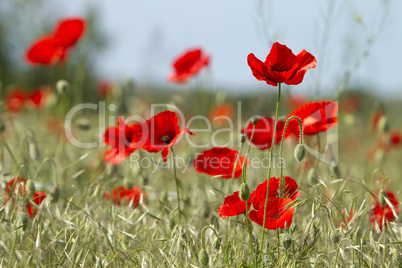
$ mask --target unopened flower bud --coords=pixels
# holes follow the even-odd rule
[[[49,199],[51,203],[55,203],[57,202],[59,198],[60,192],[59,188],[56,186],[54,186],[50,194],[49,195]]]
[[[213,245],[215,249],[219,249],[221,245],[221,238],[218,238],[214,240]]]
[[[28,179],[30,180],[27,180],[26,185],[26,190],[29,196],[33,196],[35,192],[36,191],[35,186],[32,180]]]
[[[203,267],[207,267],[209,262],[209,258],[208,254],[205,249],[201,249],[199,252],[198,257],[199,262]]]
[[[285,233],[281,238],[280,242],[283,247],[283,248],[288,249],[292,245],[293,241],[293,240],[289,234]]]
[[[336,244],[339,243],[340,239],[340,235],[339,232],[335,231],[334,230],[331,234],[331,238],[332,242]]]
[[[65,94],[69,89],[70,85],[69,84],[66,80],[59,80],[56,84],[56,89],[58,94],[61,95]]]
[[[240,136],[240,140],[242,144],[243,143],[245,142],[247,137],[246,136],[243,132]]]
[[[250,196],[250,194],[249,188],[247,184],[247,183],[242,183],[240,187],[240,191],[239,195],[241,200],[247,202]]]
[[[123,182],[122,182],[124,187],[129,188],[127,189],[132,189],[134,185],[132,181],[127,177],[126,176],[123,180]]]
[[[17,224],[17,228],[18,227],[22,226],[22,229],[25,231],[28,225],[28,221],[29,221],[28,215],[24,212],[20,212],[18,216]]]
[[[252,120],[252,124],[255,125],[257,124],[258,120],[258,118],[257,117],[253,117]]]
[[[386,202],[385,197],[386,199],[386,194],[384,190],[382,188],[379,193],[379,201],[382,207],[386,206]]]
[[[380,119],[378,123],[378,128],[380,131],[380,132],[384,133],[388,133],[390,129],[390,125],[389,121],[387,117],[383,115]]]
[[[295,148],[294,152],[294,156],[297,161],[298,162],[299,162],[304,158],[305,154],[305,148],[304,144],[300,144],[302,143],[298,144]]]
[[[307,177],[308,182],[312,184],[316,184],[319,180],[318,179],[318,174],[316,169],[315,168],[311,168],[308,172]]]

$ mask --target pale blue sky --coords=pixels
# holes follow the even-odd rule
[[[401,0],[353,0],[337,1],[308,0],[264,1],[269,5],[261,6],[258,0],[233,0],[229,1],[215,0],[192,1],[188,0],[157,0],[151,1],[123,0],[71,0],[63,2],[52,0],[59,7],[65,5],[64,9],[56,11],[62,16],[85,14],[85,8],[91,4],[97,6],[100,13],[101,26],[109,37],[110,46],[99,58],[98,65],[102,74],[107,78],[122,80],[128,76],[141,84],[168,85],[166,78],[171,71],[171,63],[177,54],[191,47],[200,46],[212,56],[210,72],[197,80],[214,88],[221,87],[231,90],[241,90],[246,91],[270,87],[263,82],[256,81],[252,75],[246,60],[248,54],[252,52],[260,59],[265,59],[272,43],[276,41],[287,45],[296,55],[301,49],[305,49],[317,57],[317,68],[308,72],[302,85],[292,87],[292,91],[314,92],[318,88],[327,93],[334,92],[341,82],[346,70],[354,70],[351,74],[351,84],[366,86],[373,90],[401,96],[402,82],[402,5]],[[359,65],[357,69],[353,67],[362,55],[367,45],[367,40],[375,36],[375,41],[369,50],[369,54]],[[191,81],[190,86],[197,82]]]

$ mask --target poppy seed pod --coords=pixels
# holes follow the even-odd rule
[[[252,124],[255,125],[257,124],[258,120],[258,118],[257,117],[253,117],[252,120]]]
[[[381,205],[381,206],[385,207],[386,206],[386,202],[385,197],[386,199],[386,194],[384,190],[382,188],[379,193],[379,201]]]
[[[244,133],[240,135],[240,139],[241,143],[244,143],[246,140],[246,136]]]
[[[57,202],[59,198],[60,192],[59,188],[56,186],[54,186],[49,196],[50,200],[51,203],[55,203]]]
[[[333,243],[335,243],[335,244],[339,243],[340,239],[340,235],[337,231],[333,231],[330,236]]]
[[[240,193],[239,193],[241,200],[246,202],[246,200],[247,202],[250,196],[250,191],[248,186],[247,183],[242,183],[240,187]]]
[[[295,147],[294,154],[294,156],[297,161],[298,162],[299,162],[304,158],[305,154],[305,148],[304,144],[301,143],[299,144]]]
[[[28,225],[28,221],[29,221],[28,215],[24,212],[20,212],[18,216],[17,224],[18,228],[20,226],[22,226],[22,229],[25,231]]]
[[[390,129],[390,125],[389,121],[387,117],[383,115],[380,119],[378,123],[378,129],[379,129],[381,133],[388,133]]]
[[[292,246],[293,240],[289,234],[285,233],[281,238],[281,240],[280,241],[282,246],[286,249],[290,248],[291,244]]]
[[[65,80],[59,80],[56,84],[56,90],[59,95],[63,95],[64,94],[68,91],[70,86],[69,82],[68,82]]]
[[[209,262],[209,258],[208,254],[205,249],[201,249],[199,252],[198,257],[199,262],[203,267],[207,267]]]
[[[35,191],[36,191],[35,186],[32,180],[29,179],[26,183],[26,190],[29,196],[30,196],[34,195]]]

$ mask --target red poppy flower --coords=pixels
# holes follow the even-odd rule
[[[294,94],[292,95],[291,95],[286,98],[286,102],[285,102],[287,107],[292,110],[298,107],[307,102],[307,97],[302,94]]]
[[[190,78],[198,73],[204,66],[208,66],[210,58],[210,56],[203,54],[202,50],[198,48],[194,48],[196,49],[191,49],[178,56],[174,61],[173,65],[175,72],[169,76],[168,80],[171,82],[182,83],[186,83]]]
[[[234,109],[232,105],[230,104],[221,104],[211,108],[208,115],[208,118],[215,123],[219,125],[226,122],[232,117],[234,113]]]
[[[314,102],[311,102],[304,104],[293,111],[289,114],[287,118],[294,116],[298,117],[301,120],[303,128],[303,135],[312,135],[316,134],[320,132],[326,131],[336,125],[338,121],[337,117],[338,105],[336,102],[330,101],[318,101]],[[291,120],[288,125],[287,130],[288,130],[298,136],[300,135],[299,123],[295,120]]]
[[[307,70],[311,68],[315,68],[317,62],[314,56],[303,49],[297,56],[286,46],[276,42],[273,45],[264,63],[255,57],[253,53],[249,53],[247,60],[254,76],[260,81],[264,81],[268,84],[276,87],[278,83],[284,83],[288,85],[296,85],[301,83]]]
[[[270,148],[272,144],[273,135],[275,123],[275,119],[268,117],[262,117],[264,118],[259,118],[255,127],[254,134],[253,138],[251,142],[259,149],[264,150]],[[278,119],[276,132],[275,137],[274,145],[278,144],[281,141],[285,124],[285,122]],[[250,141],[253,131],[253,127],[254,127],[251,121],[246,128],[240,132],[245,134]],[[289,132],[285,132],[285,137],[289,136]]]
[[[113,86],[109,81],[103,80],[97,83],[97,93],[102,99],[106,99],[112,92]]]
[[[285,197],[294,200],[299,196],[301,195],[301,191],[297,191],[298,186],[295,180],[287,176],[284,177],[285,187]],[[253,201],[253,206],[258,207],[258,202],[262,202],[265,204],[267,185],[267,180],[264,181],[264,182],[258,185],[255,192],[256,192],[255,197]],[[280,184],[280,178],[271,177],[269,181],[269,193],[268,198],[271,197],[277,197],[279,196]]]
[[[53,93],[53,91],[48,88],[44,87],[40,87],[36,89],[27,97],[28,104],[35,108],[41,108],[44,106],[45,106],[47,100]]]
[[[227,179],[232,178],[235,163],[238,156],[238,151],[234,150],[224,147],[215,147],[201,152],[193,162],[193,164],[196,170],[201,173],[205,173],[212,176],[218,176]],[[234,178],[238,178],[241,174],[243,165],[246,160],[246,156],[240,156],[235,169]]]
[[[33,43],[27,50],[25,57],[25,61],[30,64],[35,65],[43,64],[44,65],[52,65],[58,61],[63,53],[63,49],[59,46],[55,45],[54,40],[52,35],[47,35],[40,38]]]
[[[279,228],[285,229],[285,224],[288,228],[292,223],[292,220],[295,208],[293,207],[289,207],[289,205],[292,201],[292,199],[288,198],[273,197],[269,197],[268,202],[265,219],[266,219],[265,226],[266,229],[275,230]],[[255,222],[261,226],[263,226],[264,218],[264,210],[265,202],[259,202],[252,206],[256,209],[249,212],[249,219]]]
[[[15,187],[21,183],[24,185],[22,186],[20,186],[20,195],[21,195],[26,191],[25,189],[26,181],[24,178],[20,177],[18,177],[11,179],[6,185],[6,191],[8,195],[13,195],[16,191],[15,192]]]
[[[164,111],[154,116],[147,121],[147,125],[148,129],[147,139],[145,143],[142,147],[143,149],[153,153],[158,152],[162,150],[163,161],[167,161],[167,157],[169,154],[169,150],[176,142],[177,138],[181,135],[185,133],[189,133],[191,135],[196,135],[187,128],[180,130],[178,123],[178,118],[177,113],[170,111]]]
[[[13,113],[18,113],[22,111],[25,105],[25,101],[27,97],[25,93],[22,89],[18,88],[16,88],[11,91],[5,96],[5,102],[9,111]]]
[[[44,192],[35,192],[33,198],[33,202],[38,206],[43,202],[46,197],[46,193]],[[37,208],[33,206],[30,202],[29,200],[26,205],[27,212],[29,216],[29,217],[33,218],[36,214],[37,212]]]
[[[382,231],[383,225],[386,226],[388,222],[392,222],[396,220],[394,213],[395,211],[395,214],[399,214],[400,210],[399,209],[399,202],[394,193],[390,191],[385,191],[386,195],[386,197],[391,204],[392,204],[393,208],[392,208],[388,205],[388,201],[383,207],[378,199],[376,199],[370,215],[370,222],[375,229],[377,224]],[[377,196],[378,198],[378,194],[377,192]]]
[[[396,130],[392,130],[391,132],[390,130],[390,143],[392,146],[396,146],[401,144],[402,137],[402,133],[400,131]]]
[[[110,127],[105,131],[104,138],[104,143],[112,147],[106,151],[104,159],[110,163],[116,165],[120,163],[127,157],[136,150],[145,142],[143,137],[142,126],[141,124],[134,124],[127,126],[124,121],[123,117],[119,117],[117,124],[117,127]]]
[[[142,197],[144,201],[144,203],[147,199],[148,194],[146,192],[142,191],[140,187],[136,186],[135,186],[131,189],[129,189],[123,186],[120,186],[120,187],[113,189],[111,193],[104,193],[103,196],[105,199],[110,200],[110,199],[116,204],[120,206],[121,205],[127,205],[131,203],[129,202],[132,202],[132,206],[135,208],[139,206],[141,198],[142,195]]]
[[[341,220],[340,225],[342,228],[346,228],[345,221],[348,225],[352,219],[354,214],[352,210],[347,213],[343,212],[342,215],[343,219]]]
[[[85,20],[81,18],[70,18],[59,21],[55,29],[54,40],[54,44],[59,47],[68,48],[74,46],[77,42],[83,35],[85,30],[86,24]]]
[[[239,195],[239,191],[235,191],[232,195],[225,197],[224,202],[218,209],[218,212],[221,218],[224,218],[232,216],[236,216],[242,214],[246,212],[246,202],[241,200]],[[253,192],[250,196],[248,203],[248,209],[250,209],[251,203],[255,193]]]

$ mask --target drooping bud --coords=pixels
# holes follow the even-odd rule
[[[339,232],[335,231],[334,230],[331,234],[331,239],[333,243],[338,244],[340,240],[340,236]]]
[[[304,144],[301,143],[299,144],[295,147],[294,154],[294,156],[297,161],[298,162],[299,162],[304,158],[305,154],[305,148]]]
[[[247,183],[242,183],[240,187],[240,190],[239,195],[241,200],[246,202],[246,200],[247,202],[250,196],[250,191],[248,186]]]
[[[380,119],[378,123],[378,129],[379,129],[381,133],[388,133],[390,129],[390,124],[388,119],[384,114]]]
[[[65,80],[59,80],[56,84],[56,90],[59,95],[63,95],[64,94],[68,91],[70,86],[69,82],[68,82]]]
[[[293,242],[293,240],[289,234],[287,233],[283,234],[280,241],[283,248],[288,249],[289,249]]]
[[[245,142],[247,137],[246,136],[243,132],[241,135],[240,133],[240,139],[241,143],[244,143]]]
[[[219,249],[221,245],[221,238],[216,238],[213,243],[213,245],[215,249]]]
[[[203,267],[207,267],[209,262],[209,258],[208,254],[205,249],[201,249],[199,252],[198,257],[199,262]]]
[[[385,189],[381,189],[379,193],[379,201],[382,207],[385,207],[386,206],[386,202],[385,197],[386,199],[386,194],[384,190]]]
[[[312,184],[314,184],[318,183],[319,180],[318,179],[319,177],[316,169],[315,168],[311,168],[308,172],[307,177],[308,182]]]
[[[59,188],[56,186],[54,186],[50,194],[49,195],[49,199],[51,203],[55,203],[57,202],[59,198],[60,192]]]
[[[30,180],[27,180],[26,185],[26,189],[27,193],[29,196],[33,196],[35,192],[36,191],[35,186],[32,180],[28,179]]]
[[[332,169],[332,172],[336,178],[340,178],[341,176],[339,166],[337,162],[333,161],[332,161],[330,165],[331,165]]]
[[[134,185],[132,181],[127,177],[126,176],[123,180],[123,186],[129,189],[132,189]]]
[[[28,215],[24,212],[20,212],[18,216],[17,224],[17,228],[18,227],[22,226],[22,229],[25,231],[28,225],[28,221],[29,221]]]

